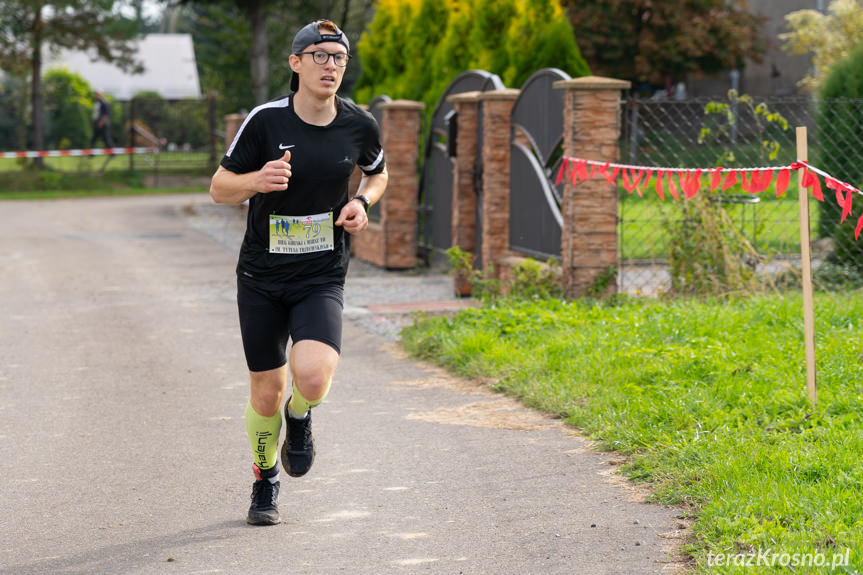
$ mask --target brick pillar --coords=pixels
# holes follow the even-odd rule
[[[447,101],[452,102],[457,115],[457,132],[452,204],[452,245],[460,247],[464,252],[476,253],[476,236],[477,194],[475,176],[478,142],[478,126],[479,92],[466,92],[447,97]],[[454,274],[454,290],[457,295],[470,295],[471,287],[464,275]]]
[[[403,100],[397,100],[380,105],[382,113],[381,130],[382,143],[386,158],[389,181],[380,206],[381,217],[379,222],[371,222],[365,231],[352,237],[352,252],[357,257],[384,268],[409,268],[416,265],[417,241],[418,178],[417,172],[421,113],[425,106],[421,103]]]
[[[239,129],[246,117],[246,114],[231,114],[224,116],[225,126],[225,147],[223,151],[227,151],[231,144]]]
[[[562,204],[563,218],[562,241],[562,278],[566,296],[573,298],[584,296],[600,275],[606,273],[609,268],[617,270],[618,246],[617,242],[618,204],[617,187],[610,187],[604,178],[598,177],[573,187],[569,182],[565,186]],[[564,98],[564,155],[605,162],[616,162],[618,158],[618,140],[620,132],[620,92],[630,87],[630,82],[607,78],[589,76],[554,83],[554,88],[566,90]],[[617,283],[612,280],[601,296],[610,295],[617,292]]]
[[[482,190],[483,198],[482,207],[482,261],[484,269],[489,271],[489,265],[499,266],[497,262],[509,255],[509,214],[511,110],[520,92],[517,88],[482,92],[479,97],[482,107],[483,136],[482,149]]]

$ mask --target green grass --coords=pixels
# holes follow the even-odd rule
[[[201,187],[181,187],[147,188],[111,189],[105,188],[90,189],[20,191],[0,192],[0,201],[7,200],[43,200],[114,196],[157,195],[172,194],[200,194],[209,191]]]
[[[166,169],[161,164],[157,173],[144,162],[136,161],[136,170],[129,170],[128,156],[116,156],[105,165],[106,158],[48,158],[44,169],[24,169],[16,160],[0,160],[0,199],[47,199],[115,195],[132,195],[206,192],[206,186],[186,184],[203,175],[209,176],[212,172],[209,168],[193,167]],[[155,179],[160,182],[174,182],[158,187],[148,187],[144,181]]]
[[[755,204],[728,204],[723,206],[731,219],[760,254],[768,255],[783,254],[800,254],[799,211],[796,183],[780,198],[776,198],[772,190],[757,195],[761,202]],[[680,203],[685,200],[676,201],[669,197],[663,202],[656,196],[652,187],[643,198],[623,192],[619,206],[619,237],[623,259],[666,259],[670,253],[669,236],[667,222],[680,218]],[[811,230],[816,230],[819,212],[817,199],[809,198]],[[832,201],[829,196],[825,195],[826,201]]]
[[[109,158],[105,156],[79,157],[65,157],[43,158],[46,169],[53,172],[60,172],[68,174],[88,174],[94,172],[129,172],[133,162],[135,170],[144,171],[152,171],[156,158],[154,154],[139,154],[134,156],[128,155],[117,155]],[[160,172],[185,171],[195,171],[212,172],[207,153],[160,152],[158,159],[158,168]],[[27,171],[26,167],[28,164],[14,158],[0,158],[0,174]]]
[[[634,480],[652,484],[657,502],[682,504],[697,518],[687,550],[695,559],[695,572],[748,573],[773,572],[765,567],[707,567],[708,553],[739,553],[768,550],[777,553],[825,553],[828,558],[849,548],[852,567],[863,568],[863,427],[863,369],[859,334],[863,313],[863,293],[843,293],[841,299],[819,294],[816,303],[818,347],[819,403],[813,410],[806,399],[801,303],[798,296],[770,295],[729,302],[625,300],[617,305],[555,301],[500,301],[492,307],[465,311],[455,316],[422,319],[403,333],[403,344],[415,355],[433,360],[465,376],[493,377],[498,388],[523,400],[528,405],[559,414],[607,448],[632,456],[624,471]],[[850,570],[808,567],[798,573],[842,573]]]
[[[0,200],[20,200],[51,199],[106,196],[124,196],[135,195],[207,193],[207,186],[195,185],[179,185],[160,187],[149,187],[144,184],[144,174],[137,172],[106,172],[102,174],[80,173],[61,173],[48,170],[40,171],[29,171],[0,173]]]

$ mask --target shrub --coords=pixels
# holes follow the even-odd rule
[[[467,281],[473,289],[473,293],[485,301],[493,301],[502,296],[507,296],[521,300],[560,299],[564,297],[559,264],[556,260],[550,259],[543,263],[530,258],[524,258],[513,267],[512,272],[503,282],[495,279],[493,266],[489,266],[487,273],[474,267],[474,255],[463,250],[458,246],[453,246],[446,251],[453,273]]]
[[[722,196],[705,192],[680,203],[681,214],[679,218],[665,222],[670,236],[670,261],[671,293],[676,294],[705,295],[722,296],[737,293],[754,291],[756,287],[755,268],[760,259],[757,253],[731,219],[721,204]]]
[[[93,99],[91,87],[82,76],[64,69],[51,69],[43,75],[43,85],[45,120],[45,144],[50,149],[87,147],[92,136],[92,119]]]

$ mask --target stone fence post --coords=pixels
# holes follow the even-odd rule
[[[499,274],[499,262],[509,255],[510,179],[511,111],[520,92],[517,88],[483,92],[478,96],[482,106],[483,138],[482,149],[482,240],[482,265],[488,276],[489,266],[495,266],[495,273]]]
[[[384,150],[389,178],[387,189],[380,202],[380,221],[371,222],[366,230],[351,238],[352,253],[358,258],[381,267],[393,269],[414,267],[417,262],[417,218],[419,181],[417,175],[421,113],[425,106],[419,102],[396,100],[379,105],[382,112],[381,131],[382,145]]]
[[[561,272],[566,297],[576,298],[586,295],[592,288],[601,287],[600,282],[618,269],[618,188],[610,187],[604,178],[598,177],[573,187],[567,180],[562,201],[563,215]],[[554,88],[564,89],[564,156],[607,162],[616,162],[618,158],[618,142],[621,120],[621,91],[630,88],[630,82],[607,78],[588,76],[554,83]],[[617,282],[609,278],[608,285],[598,294],[603,297],[617,292]]]
[[[447,101],[453,103],[457,116],[456,156],[454,160],[454,177],[452,197],[452,245],[476,256],[477,220],[477,200],[478,196],[476,187],[479,183],[476,177],[478,142],[479,91],[456,94],[448,97]],[[454,290],[457,295],[469,295],[472,290],[467,278],[462,274],[454,274]]]

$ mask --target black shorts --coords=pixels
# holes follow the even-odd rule
[[[242,338],[248,369],[253,372],[272,370],[285,365],[287,361],[286,351],[289,338],[294,342],[302,340],[315,340],[329,345],[340,353],[342,335],[343,283],[334,283],[312,286],[299,291],[294,288],[275,291],[254,286],[238,279],[237,301]]]

